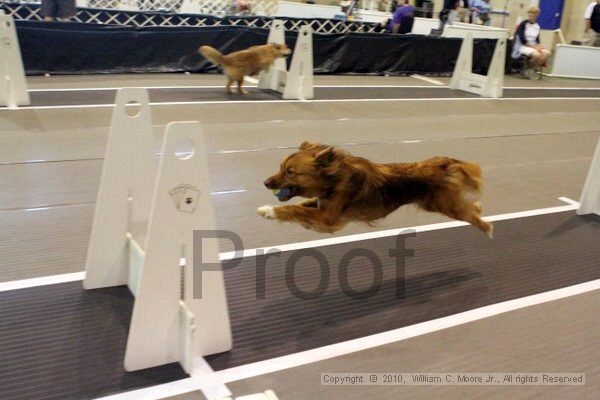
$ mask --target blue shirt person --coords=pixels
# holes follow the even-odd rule
[[[491,18],[490,13],[492,9],[490,2],[490,0],[472,0],[472,8],[475,13],[475,15],[481,22],[481,24],[488,26],[491,24]]]

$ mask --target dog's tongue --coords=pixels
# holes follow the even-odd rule
[[[278,197],[279,200],[283,200],[284,199],[289,195],[290,191],[290,189],[288,188],[284,188],[280,189],[274,189],[273,191],[274,195]]]

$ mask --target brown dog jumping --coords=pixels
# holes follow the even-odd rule
[[[334,233],[353,221],[365,223],[371,225],[405,204],[415,204],[425,210],[440,213],[454,219],[468,222],[492,237],[493,225],[481,219],[482,207],[479,201],[482,187],[481,168],[477,164],[446,157],[436,157],[414,163],[377,164],[364,158],[353,156],[343,150],[327,145],[303,142],[298,151],[283,159],[279,172],[264,181],[266,187],[275,191],[280,201],[287,201],[296,196],[309,198],[296,205],[276,206],[261,206],[256,212],[265,218],[298,223],[306,228],[321,232]]]

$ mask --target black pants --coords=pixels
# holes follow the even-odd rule
[[[76,13],[76,5],[75,0],[42,0],[41,15],[44,17],[61,18],[61,19],[73,17]]]
[[[440,23],[440,25],[439,30],[443,32],[444,27],[448,20],[449,15],[451,10],[449,9],[442,9],[442,10],[439,15]]]

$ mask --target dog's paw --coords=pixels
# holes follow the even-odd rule
[[[267,205],[266,205],[259,207],[257,210],[258,215],[259,215],[267,219],[271,219],[271,220],[275,219],[275,214],[274,207]]]
[[[494,228],[492,224],[490,224],[488,229],[486,231],[487,236],[491,239],[493,239]]]

